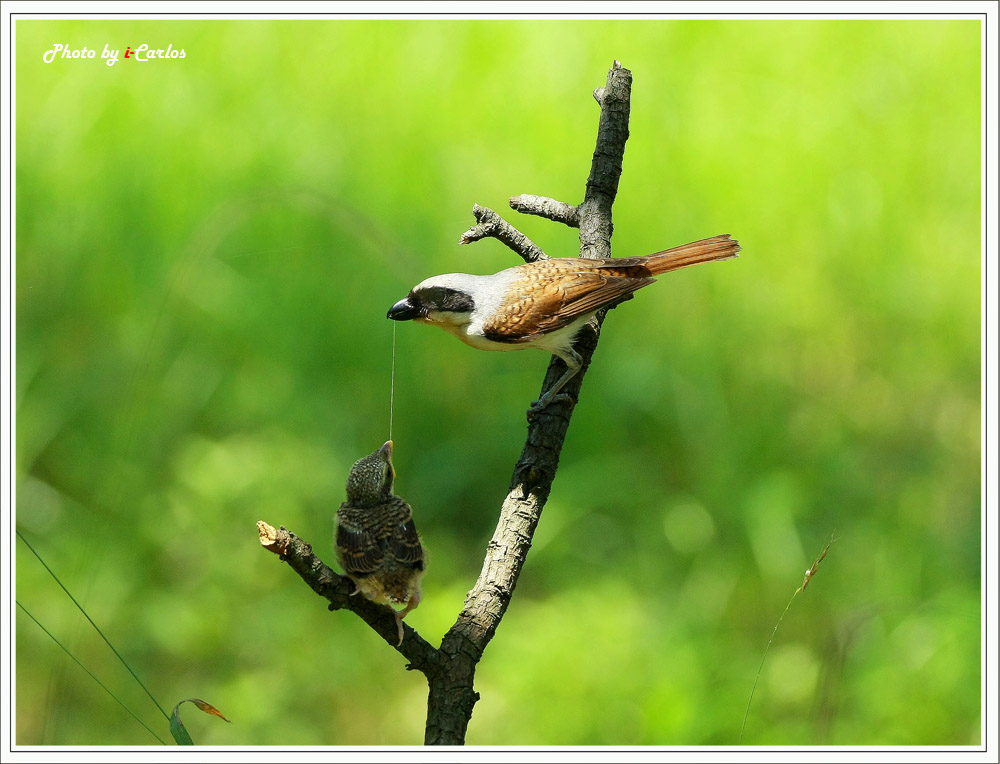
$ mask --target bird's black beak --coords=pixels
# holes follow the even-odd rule
[[[411,320],[419,317],[423,315],[423,311],[421,307],[413,302],[409,296],[399,301],[392,306],[387,313],[387,318],[399,321]]]

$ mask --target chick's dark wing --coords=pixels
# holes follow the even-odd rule
[[[364,577],[370,575],[379,569],[384,558],[384,547],[370,532],[346,522],[339,522],[337,526],[336,537],[337,556],[346,573],[358,577]]]
[[[390,551],[394,558],[401,563],[410,567],[415,570],[423,570],[423,549],[412,518],[398,525],[390,545]]]

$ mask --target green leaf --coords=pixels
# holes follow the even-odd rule
[[[205,701],[195,698],[181,700],[174,708],[170,720],[170,730],[171,734],[178,745],[194,745],[193,741],[180,718],[179,711],[180,705],[185,702],[190,702],[196,705],[199,709],[208,714],[216,716],[230,723],[230,720],[216,708]]]
[[[194,745],[193,741],[183,724],[179,715],[180,702],[174,708],[170,720],[170,730],[171,734],[178,745]]]

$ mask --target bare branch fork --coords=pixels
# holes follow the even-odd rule
[[[354,584],[334,572],[313,554],[310,546],[286,530],[258,522],[261,544],[284,559],[316,593],[330,601],[329,609],[350,609],[409,661],[406,668],[420,670],[427,678],[429,689],[425,745],[464,745],[468,724],[479,696],[474,689],[474,673],[508,606],[557,470],[560,453],[582,382],[597,345],[606,310],[601,312],[579,334],[575,348],[584,361],[581,370],[563,388],[569,399],[559,398],[530,418],[526,442],[514,470],[495,532],[487,547],[483,568],[457,619],[436,649],[406,624],[403,642],[396,647],[396,621],[387,608],[351,594]],[[580,229],[581,257],[604,258],[611,257],[612,205],[616,197],[628,131],[632,74],[616,60],[603,87],[593,91],[601,110],[595,149],[583,201],[576,206],[543,197],[525,194],[509,199],[511,208]],[[545,252],[492,210],[475,204],[473,212],[477,223],[460,237],[460,245],[490,237],[500,240],[527,262],[545,258]],[[563,375],[564,364],[553,356],[542,385],[543,394]]]

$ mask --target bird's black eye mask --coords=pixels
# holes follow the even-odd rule
[[[470,313],[475,309],[475,303],[471,296],[464,292],[446,287],[430,287],[413,294],[414,301],[421,305],[426,310],[432,310],[462,313]]]

